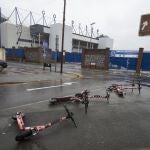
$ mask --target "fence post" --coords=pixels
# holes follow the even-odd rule
[[[142,62],[143,54],[144,48],[139,48],[138,61],[137,59],[136,72],[137,74],[141,74],[140,73]]]

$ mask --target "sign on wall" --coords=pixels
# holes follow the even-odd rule
[[[129,58],[137,58],[138,56],[138,51],[134,50],[112,50],[110,54],[110,57],[116,57]]]
[[[150,35],[150,14],[144,14],[146,15],[142,15],[141,18],[139,30],[139,36],[143,36]]]

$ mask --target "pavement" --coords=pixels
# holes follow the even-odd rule
[[[8,68],[4,69],[3,72],[0,72],[0,85],[15,84],[23,84],[31,82],[43,82],[54,81],[69,80],[77,78],[92,78],[89,76],[91,75],[97,74],[99,74],[95,76],[96,78],[102,75],[112,76],[112,79],[116,78],[121,80],[122,78],[126,80],[128,80],[128,77],[135,79],[136,78],[137,80],[138,76],[139,75],[136,75],[134,71],[124,70],[117,70],[101,71],[97,70],[81,69],[81,64],[79,63],[67,63],[63,64],[63,73],[60,73],[60,64],[57,64],[56,67],[56,72],[55,70],[55,66],[53,63],[52,67],[52,71],[50,72],[49,68],[46,68],[44,71],[42,64],[30,63],[9,62],[8,62]],[[150,86],[150,81],[149,83],[150,76],[150,72],[141,72],[140,77],[143,81],[142,84],[146,86]],[[89,75],[86,74],[89,72],[90,72],[90,75]]]
[[[55,67],[53,63],[52,67],[52,71],[50,73],[50,69],[48,67],[43,70],[43,66],[40,64],[32,63],[22,63],[12,62],[8,62],[8,68],[4,69],[3,72],[0,73],[0,85],[13,84],[17,84],[33,82],[43,82],[52,81],[69,80],[75,78],[80,78],[81,76],[81,69],[80,64],[75,65],[69,64],[64,64],[63,71],[63,72],[61,75],[60,70],[60,64],[57,64],[56,69],[56,73],[55,71]]]

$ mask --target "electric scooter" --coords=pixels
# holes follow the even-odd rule
[[[23,118],[25,116],[24,113],[20,112],[17,112],[12,118],[17,121],[18,126],[21,131],[21,133],[16,136],[15,139],[17,141],[22,141],[32,136],[38,135],[37,134],[41,131],[46,130],[44,129],[51,127],[56,124],[59,123],[60,123],[68,119],[72,119],[71,120],[76,128],[77,126],[73,117],[73,113],[69,111],[67,107],[64,104],[65,112],[66,110],[66,115],[55,120],[46,124],[39,125],[30,127],[26,127],[24,123]]]

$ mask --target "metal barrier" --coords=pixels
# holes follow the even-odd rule
[[[136,69],[137,59],[138,58],[128,58],[114,57],[110,57],[109,66],[110,69],[122,69],[135,70]]]
[[[145,71],[150,71],[150,52],[144,52],[143,55],[142,66],[142,70]]]
[[[65,62],[81,62],[81,57],[82,57],[81,53],[77,53],[73,52],[73,53],[66,52],[65,55]]]
[[[23,60],[25,57],[24,49],[16,49],[6,48],[6,59],[9,60]]]
[[[138,57],[134,57],[138,54],[138,50],[136,51],[123,51],[123,50],[118,52],[117,55],[113,54],[117,51],[112,50],[114,51],[110,51],[109,68],[110,69],[123,69],[132,70],[136,70],[137,58]],[[25,53],[24,49],[16,49],[6,48],[6,60],[21,60],[25,59]],[[80,63],[82,58],[82,54],[80,53],[72,53],[66,52],[65,57],[65,62],[75,62]],[[150,71],[150,52],[144,52],[143,55],[142,65],[141,70],[144,71]],[[57,58],[57,62],[59,62],[61,58],[61,53],[59,52],[57,52],[57,56],[55,51],[52,51],[52,60],[56,60]]]

